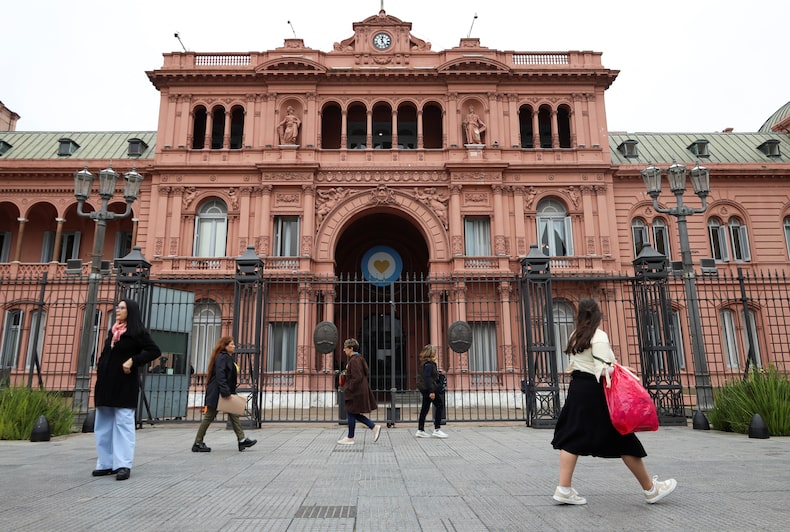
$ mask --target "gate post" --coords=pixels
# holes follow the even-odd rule
[[[559,385],[558,381],[551,286],[550,263],[549,257],[539,251],[537,244],[532,244],[528,255],[521,260],[522,270],[520,285],[522,340],[522,364],[527,373],[522,384],[522,391],[526,394],[527,412],[527,426],[538,428],[554,428],[560,414]]]
[[[135,246],[130,253],[123,257],[115,260],[115,265],[117,269],[115,303],[121,299],[133,300],[140,306],[141,318],[146,327],[150,327],[150,314],[149,281],[151,265],[143,255],[139,246]],[[145,384],[147,373],[147,366],[138,373],[139,381],[139,390],[138,406],[135,413],[136,428],[142,428],[142,418],[143,408],[145,408],[149,419],[153,419],[149,403],[145,393]]]
[[[667,283],[668,277],[666,257],[646,244],[633,262],[635,273],[633,289],[642,378],[643,384],[653,398],[657,408],[660,425],[686,425],[686,421],[678,361],[678,353],[677,342],[681,340],[674,336],[672,326],[672,316]]]
[[[245,252],[236,259],[236,268],[232,333],[236,344],[235,358],[239,368],[239,383],[238,392],[249,394],[248,400],[249,424],[255,428],[260,428],[262,421],[260,399],[260,381],[263,304],[263,295],[265,288],[263,280],[264,264],[255,252],[254,246],[248,246]]]

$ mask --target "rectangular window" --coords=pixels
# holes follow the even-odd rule
[[[740,225],[730,225],[730,232],[732,244],[734,260],[740,262],[749,261],[750,259],[747,230],[746,226]]]
[[[711,250],[713,257],[716,261],[728,261],[729,259],[726,242],[726,229],[719,225],[709,225],[709,235]]]
[[[43,235],[42,242],[41,262],[44,263],[51,262],[53,259],[55,239],[56,233],[53,231],[45,231]]]
[[[120,258],[124,257],[130,253],[132,248],[132,233],[125,231],[119,231],[116,235],[114,249],[114,258]]]
[[[27,353],[25,361],[25,368],[30,369],[34,359],[37,360],[38,367],[41,368],[41,356],[43,347],[46,321],[46,312],[37,311],[33,312],[27,348]]]
[[[295,369],[296,351],[296,334],[297,330],[296,323],[290,322],[274,322],[269,324],[269,332],[267,362],[267,371],[272,372],[293,372]]]
[[[654,246],[656,251],[662,254],[670,260],[670,250],[668,233],[666,225],[661,224],[654,224],[653,227]]]
[[[275,244],[274,255],[280,257],[294,257],[299,256],[299,217],[291,216],[275,216]]]
[[[790,257],[790,218],[786,218],[784,222],[784,231],[788,256],[789,259]]]
[[[470,326],[472,330],[472,344],[469,350],[469,370],[473,373],[472,378],[473,383],[480,385],[496,383],[497,360],[496,351],[497,342],[496,339],[496,327],[494,322],[470,322]]]
[[[59,262],[64,263],[71,259],[75,259],[79,258],[79,252],[81,233],[79,232],[62,233],[61,248]]]
[[[0,368],[7,369],[15,368],[17,364],[22,327],[23,311],[18,309],[6,311],[3,331],[2,346],[2,353],[0,353]]]
[[[11,232],[0,232],[0,262],[9,262],[10,258],[11,240],[12,237]]]
[[[738,346],[734,312],[731,310],[723,310],[720,315],[722,324],[722,340],[725,359],[725,363],[728,368],[738,368],[740,356]]]
[[[543,253],[551,257],[569,256],[573,256],[573,248],[571,238],[571,221],[570,217],[554,218],[538,217],[538,226],[539,236]]]
[[[491,256],[490,221],[488,217],[465,217],[464,222],[465,250],[465,256]]]
[[[640,224],[632,225],[632,235],[634,246],[634,256],[637,257],[644,247],[645,245],[649,243],[647,229],[644,225]]]

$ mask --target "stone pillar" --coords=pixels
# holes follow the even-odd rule
[[[54,220],[56,220],[57,226],[52,259],[53,262],[60,262],[59,258],[61,253],[62,243],[62,238],[63,226],[66,220],[63,218],[58,217]]]
[[[24,239],[24,235],[25,225],[29,220],[26,218],[19,217],[17,219],[19,226],[17,234],[17,238],[16,247],[13,260],[15,262],[19,262],[21,257],[21,252],[23,244]]]

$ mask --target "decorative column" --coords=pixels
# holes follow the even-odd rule
[[[368,108],[366,111],[366,147],[368,150],[373,148],[372,115],[372,109]]]
[[[16,247],[13,260],[15,262],[19,262],[21,257],[21,252],[23,244],[24,236],[25,225],[29,220],[26,218],[20,217],[16,219],[18,220],[19,226],[17,233],[17,238]]]
[[[502,193],[504,187],[500,184],[494,184],[492,187],[494,198],[494,211],[493,215],[494,221],[494,251],[497,256],[503,256],[507,255],[507,251],[505,242],[504,225],[503,217],[507,216],[507,211],[503,208]]]
[[[258,226],[260,229],[260,247],[257,251],[263,255],[269,255],[271,250],[270,243],[270,238],[272,227],[271,220],[270,220],[272,185],[263,185],[261,188],[260,215]]]
[[[551,141],[553,149],[558,149],[559,147],[558,120],[557,122],[557,110],[552,108],[551,113]]]
[[[304,211],[301,249],[300,254],[305,257],[312,257],[312,246],[315,236],[315,195],[316,187],[312,184],[307,185],[303,185]]]
[[[463,245],[463,223],[460,210],[460,197],[462,185],[454,184],[449,186],[450,194],[448,219],[449,231],[451,242],[451,251],[453,256],[460,256],[464,254]]]
[[[423,140],[424,136],[423,135],[423,112],[421,108],[417,112],[417,149],[423,149],[424,145]]]
[[[516,240],[515,245],[515,256],[522,256],[526,255],[525,216],[524,201],[525,191],[525,187],[521,186],[513,186],[512,188],[514,201],[514,217],[516,221],[515,226],[515,236]]]
[[[341,113],[341,144],[340,148],[344,150],[348,149],[348,141],[347,128],[348,130],[347,121],[348,123],[347,114],[347,109],[343,109]]]
[[[533,108],[532,118],[533,149],[538,149],[542,148],[540,138],[539,110],[539,108]]]
[[[62,238],[63,226],[66,220],[59,217],[55,219],[57,224],[52,261],[55,262],[60,262],[59,258],[61,254],[62,242]]]

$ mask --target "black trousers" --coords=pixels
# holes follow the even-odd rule
[[[441,421],[444,416],[444,394],[440,392],[435,392],[434,399],[431,399],[428,391],[421,391],[422,395],[422,404],[418,424],[418,430],[424,430],[426,417],[432,403],[436,407],[434,423],[435,429],[439,429],[441,425]]]

